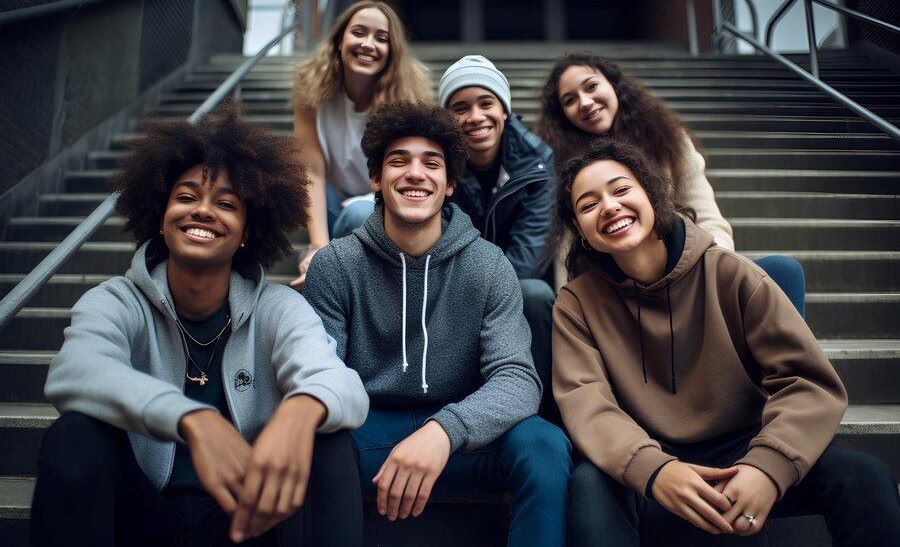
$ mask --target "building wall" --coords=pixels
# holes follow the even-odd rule
[[[63,150],[100,123],[139,100],[144,92],[183,66],[204,59],[212,52],[240,51],[244,14],[234,8],[236,0],[112,0],[75,10],[0,27],[0,198],[37,167]],[[0,0],[1,11],[48,3],[47,0]]]

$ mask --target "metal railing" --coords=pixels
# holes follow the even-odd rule
[[[114,211],[120,193],[116,192],[110,195],[28,274],[0,301],[0,333],[8,323],[60,268],[96,231]],[[239,90],[238,85],[246,75],[267,52],[302,23],[297,20],[294,24],[284,29],[261,49],[255,56],[246,60],[220,85],[210,95],[187,119],[189,123],[196,124],[219,104],[234,90]]]
[[[110,1],[108,0],[61,0],[40,5],[10,10],[0,13],[0,26],[8,24],[20,22],[36,18],[56,14],[90,5]]]
[[[810,72],[773,50],[771,44],[774,28],[785,14],[798,0],[786,0],[776,9],[766,26],[765,35],[765,44],[739,30],[732,23],[722,20],[718,0],[713,0],[715,23],[715,34],[726,32],[732,36],[749,44],[758,51],[779,62],[842,104],[896,141],[900,143],[900,129],[876,114],[846,96],[824,82],[819,76],[818,52],[813,17],[813,3],[817,4],[857,20],[876,25],[881,29],[900,34],[900,28],[885,22],[825,0],[804,0],[806,25],[809,46],[810,64]]]

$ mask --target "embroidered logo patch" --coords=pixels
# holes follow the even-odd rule
[[[245,391],[251,387],[253,382],[253,378],[249,371],[244,369],[240,369],[234,376],[234,387],[237,391],[241,392]]]

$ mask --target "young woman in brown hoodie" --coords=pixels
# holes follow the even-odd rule
[[[667,174],[637,149],[622,142],[599,140],[565,166],[558,190],[555,241],[570,237],[567,267],[571,281],[560,291],[553,312],[553,390],[565,423],[583,458],[572,478],[569,511],[570,545],[634,545],[651,534],[670,544],[702,542],[722,533],[753,537],[771,515],[824,514],[836,545],[900,545],[900,505],[886,466],[871,457],[830,445],[848,402],[844,387],[801,316],[777,285],[755,263],[719,246],[691,220],[691,211],[676,211]],[[762,541],[761,534],[747,541]]]

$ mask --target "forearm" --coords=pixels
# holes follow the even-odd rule
[[[317,249],[327,245],[330,240],[328,231],[327,214],[327,204],[326,191],[324,177],[311,174],[309,188],[309,208],[308,212],[309,218],[307,228],[310,242],[310,246]]]

